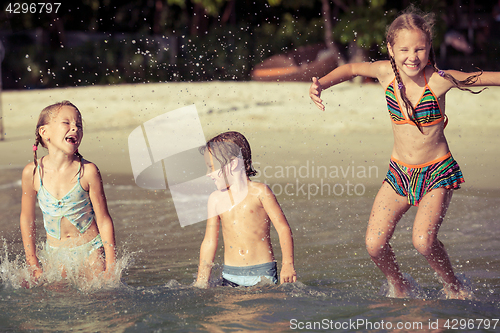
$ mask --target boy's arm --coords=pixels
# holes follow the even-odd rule
[[[215,207],[213,195],[211,195],[208,202],[208,216],[204,240],[203,241],[200,248],[200,259],[197,277],[197,279],[193,286],[200,288],[207,288],[218,244],[219,233],[220,217],[215,212]]]
[[[36,236],[35,213],[36,192],[33,186],[33,174],[34,164],[30,162],[24,169],[22,175],[22,198],[20,220],[20,227],[26,258],[26,262],[30,269],[32,275],[36,282],[42,273],[42,269],[36,255]]]
[[[115,267],[116,260],[115,237],[113,221],[109,213],[101,176],[97,167],[92,163],[85,163],[85,174],[88,178],[89,186],[89,195],[94,210],[96,223],[102,239],[105,255],[105,270],[109,275]]]
[[[265,184],[261,184],[262,188],[260,199],[266,212],[274,226],[279,236],[280,245],[282,254],[282,268],[280,274],[280,283],[289,282],[296,282],[297,276],[294,266],[294,246],[292,232],[287,220],[275,196],[269,187]]]

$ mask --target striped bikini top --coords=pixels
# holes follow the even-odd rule
[[[61,199],[57,199],[44,188],[42,181],[42,177],[40,169],[40,165],[37,166],[40,179],[40,188],[37,194],[38,202],[43,214],[44,226],[46,230],[47,234],[57,239],[61,239],[60,230],[60,224],[62,217],[66,217],[78,230],[80,233],[84,233],[90,226],[95,216],[94,210],[90,200],[89,193],[83,189],[80,183],[80,177],[81,165],[78,174],[78,180],[74,187]]]
[[[442,115],[438,101],[435,95],[429,87],[424,72],[425,88],[421,98],[414,108],[414,117],[417,123],[424,127],[434,125],[444,120],[445,121],[444,126],[446,127],[448,121],[447,117]],[[395,89],[395,85],[396,79],[394,78],[387,88],[385,92],[388,110],[392,121],[397,124],[411,124],[416,126],[414,122],[406,117],[406,116],[402,111],[401,105],[399,102]]]

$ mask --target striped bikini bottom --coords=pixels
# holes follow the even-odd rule
[[[394,190],[398,194],[407,198],[409,204],[417,206],[425,194],[436,188],[459,189],[464,180],[462,173],[458,164],[449,151],[449,153],[433,161],[424,164],[416,165],[408,165],[391,157],[389,169],[384,181],[388,183]]]

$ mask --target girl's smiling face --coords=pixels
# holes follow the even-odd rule
[[[64,105],[60,108],[55,116],[50,121],[48,124],[41,127],[40,132],[46,143],[48,142],[54,148],[61,150],[66,154],[71,155],[75,153],[81,143],[83,136],[83,131],[81,115],[74,107]]]
[[[416,76],[426,67],[428,60],[431,46],[425,34],[420,29],[401,29],[396,36],[393,45],[389,44],[388,45],[389,54],[393,57],[400,73],[412,78]]]

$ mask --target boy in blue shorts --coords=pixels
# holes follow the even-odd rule
[[[282,253],[282,266],[280,274],[280,283],[296,282],[296,274],[294,266],[293,239],[290,227],[273,193],[267,185],[249,180],[249,176],[255,176],[256,172],[252,165],[250,147],[245,137],[237,132],[226,132],[211,139],[201,150],[204,155],[208,170],[207,174],[215,183],[217,190],[210,195],[208,202],[208,216],[205,236],[200,249],[200,261],[197,279],[193,286],[207,288],[218,244],[219,230],[221,225],[224,242],[223,285],[235,286],[251,286],[261,283],[278,283],[277,266],[274,256],[270,236],[271,222],[278,232]]]

